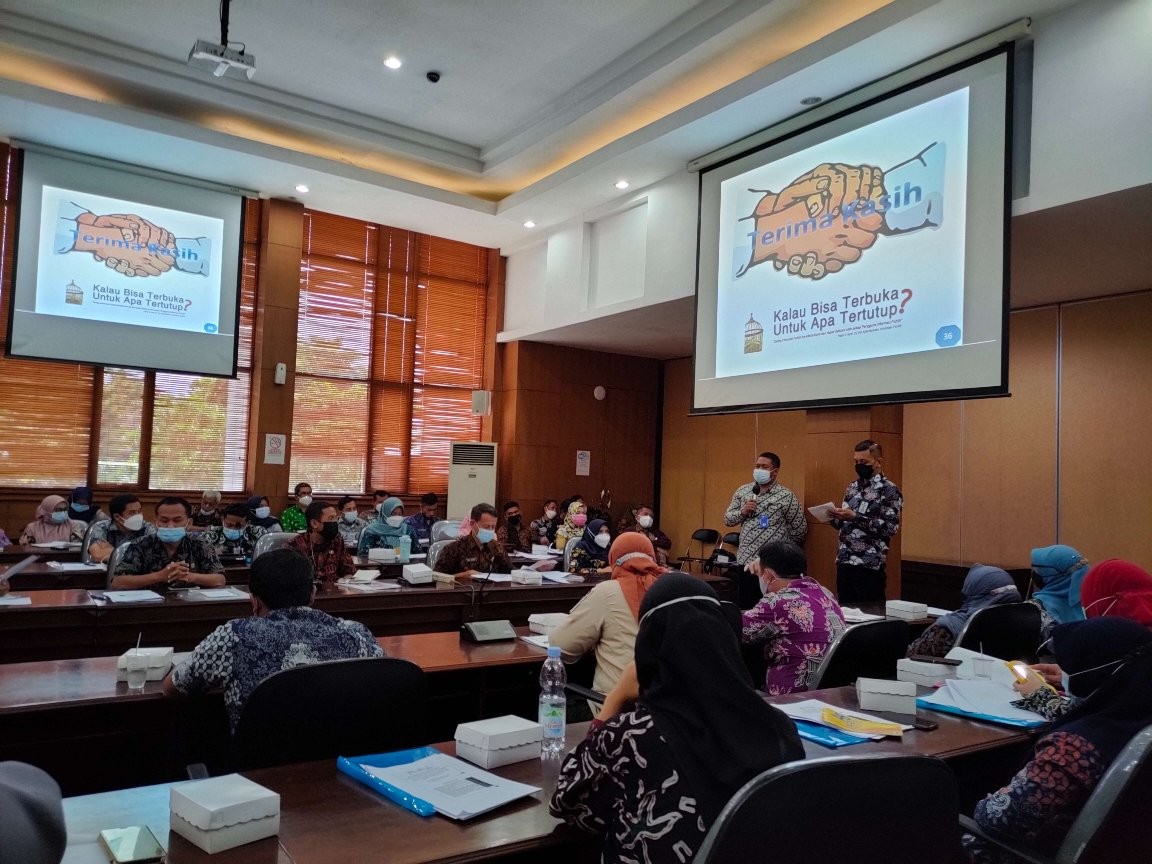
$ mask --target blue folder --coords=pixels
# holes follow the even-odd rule
[[[434,816],[437,810],[431,803],[410,794],[366,771],[363,766],[386,767],[411,763],[442,752],[429,746],[380,754],[352,757],[338,757],[337,766],[339,771],[379,793],[395,803],[421,816]]]
[[[1034,720],[1025,720],[969,711],[955,706],[926,701],[922,698],[917,698],[918,707],[998,724],[1020,728],[1031,729],[1038,728],[1046,725],[1048,721],[1039,716]]]
[[[798,733],[802,739],[808,740],[826,747],[835,748],[856,744],[865,743],[873,739],[861,737],[825,726],[807,721],[793,718]]]

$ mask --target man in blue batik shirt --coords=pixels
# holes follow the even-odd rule
[[[881,602],[885,601],[886,561],[890,540],[899,530],[902,507],[902,496],[899,488],[882,473],[882,448],[878,443],[866,438],[855,446],[853,454],[857,479],[846,488],[842,507],[832,508],[830,524],[839,530],[839,546],[836,558],[838,602],[843,606],[866,602]]]

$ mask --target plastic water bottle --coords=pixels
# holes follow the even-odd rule
[[[540,675],[539,721],[543,729],[541,752],[544,756],[559,754],[563,751],[565,743],[566,719],[566,698],[565,694],[566,672],[561,656],[560,647],[550,646],[548,650],[548,658],[543,665]]]
[[[412,539],[409,535],[405,534],[400,537],[398,546],[400,550],[399,561],[402,565],[410,563],[410,559],[412,543]]]

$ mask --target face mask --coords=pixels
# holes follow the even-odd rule
[[[551,509],[544,511],[545,519],[552,520],[556,518],[557,512],[558,511]]]
[[[477,539],[482,544],[486,544],[493,541],[495,538],[495,531],[488,529],[477,529]]]
[[[182,526],[178,527],[162,527],[157,529],[157,536],[160,541],[168,544],[177,543],[183,540],[186,534],[186,528]]]
[[[257,518],[264,519],[269,517],[270,513],[270,507],[264,506],[255,509],[255,514]]]
[[[351,524],[355,522],[359,515],[354,511],[344,511],[342,515],[345,522]]]
[[[1068,673],[1061,671],[1061,688],[1065,694],[1071,695]]]
[[[578,513],[572,516],[572,520],[573,524],[581,527],[585,525],[587,521],[587,515],[582,513]]]
[[[227,540],[234,541],[240,539],[242,533],[242,529],[224,528],[222,533]]]
[[[397,528],[401,526],[404,520],[404,516],[388,516],[385,521],[391,527]]]
[[[323,539],[328,540],[334,539],[338,534],[338,523],[334,522],[327,522],[322,523],[321,532]]]
[[[74,503],[71,505],[71,509],[78,513],[82,513],[86,512],[90,509],[90,505],[86,504]]]
[[[519,526],[521,521],[521,516],[519,514],[512,516],[507,517],[508,524],[512,526]]]
[[[653,523],[653,518],[648,515],[643,515],[638,517],[637,521],[640,526],[646,529],[651,527]]]
[[[758,468],[753,470],[753,477],[756,484],[760,486],[767,485],[771,479],[771,471],[767,469],[762,469]]]
[[[298,505],[300,509],[305,509],[312,503],[313,499],[310,495],[298,497]]]
[[[863,480],[869,480],[873,475],[876,469],[872,465],[860,463],[855,463],[855,471],[858,477]]]
[[[69,517],[67,511],[53,511],[50,518],[55,523],[63,523],[68,521]]]
[[[606,534],[597,534],[595,538],[595,543],[602,548],[606,548],[609,546],[611,539],[610,535]]]
[[[144,518],[142,514],[135,514],[135,515],[128,517],[123,520],[124,527],[129,531],[138,531],[142,529],[144,524]]]

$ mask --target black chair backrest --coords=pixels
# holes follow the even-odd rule
[[[816,674],[816,680],[809,683],[809,689],[821,689],[852,684],[860,677],[895,680],[897,661],[906,655],[910,637],[908,624],[901,620],[880,620],[849,626],[828,650]]]
[[[735,794],[711,828],[693,861],[697,864],[764,861],[840,861],[920,864],[958,860],[960,831],[956,819],[958,797],[955,777],[942,760],[921,756],[840,756],[789,763],[770,769],[752,780]],[[787,819],[780,814],[781,805],[793,811]]]
[[[719,539],[719,533],[716,529],[703,528],[699,528],[691,534],[691,539],[705,545],[715,545]]]
[[[723,545],[738,547],[740,538],[740,532],[737,531],[733,532],[729,532],[723,535],[722,541]]]
[[[424,672],[412,662],[393,658],[364,658],[323,662],[279,671],[260,682],[247,699],[233,735],[233,760],[238,770],[344,756],[371,754],[425,744],[427,690]]]
[[[973,614],[960,634],[957,644],[961,647],[1005,660],[1019,659],[1034,662],[1036,653],[1041,641],[1041,617],[1039,609],[1033,603],[1013,603],[984,608]]]
[[[1152,811],[1152,726],[1148,726],[1135,736],[1115,760],[1098,784],[1071,828],[1055,857],[1057,864],[1116,864],[1127,861],[1152,861],[1152,835],[1145,820]]]

